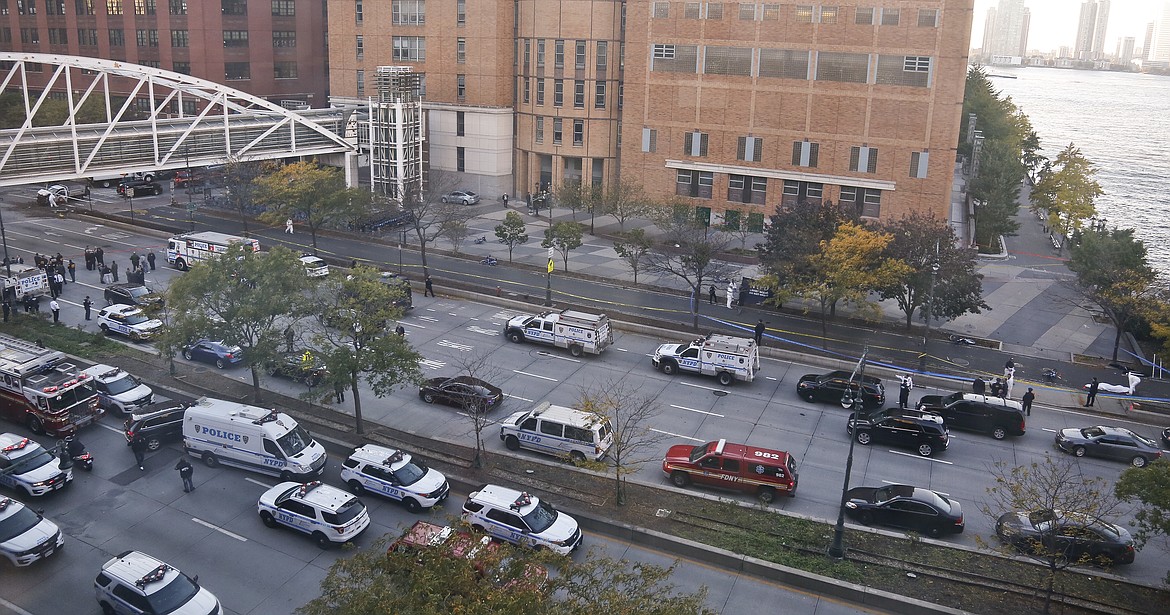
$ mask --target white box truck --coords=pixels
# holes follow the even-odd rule
[[[516,344],[527,340],[553,345],[560,348],[568,348],[574,357],[580,357],[583,353],[600,354],[613,340],[612,330],[606,314],[593,314],[566,309],[559,312],[546,312],[535,315],[521,315],[511,318],[504,326],[504,336]]]
[[[188,407],[184,415],[183,426],[184,448],[194,457],[201,458],[208,467],[215,467],[221,464],[279,477],[283,481],[305,481],[320,477],[325,469],[327,455],[322,445],[314,440],[306,430],[287,414],[234,402],[203,397]]]
[[[760,366],[758,347],[752,338],[741,338],[713,333],[697,339],[688,344],[662,344],[656,350],[652,358],[653,366],[669,376],[681,371],[717,377],[722,386],[729,386],[736,380],[751,382]]]

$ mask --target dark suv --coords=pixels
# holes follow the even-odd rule
[[[921,413],[903,413],[900,409],[890,408],[860,415],[852,413],[848,421],[847,432],[855,436],[859,444],[867,445],[873,442],[882,442],[896,446],[915,450],[921,456],[928,457],[939,451],[946,450],[949,440],[949,433],[940,416]]]
[[[944,397],[935,395],[925,396],[919,401],[918,410],[942,416],[947,427],[990,434],[997,440],[1003,439],[1007,436],[1021,436],[1025,434],[1026,420],[1019,402],[998,397],[958,392]]]
[[[186,405],[180,402],[171,401],[150,404],[140,412],[134,414],[125,421],[125,436],[129,445],[134,438],[139,436],[144,438],[150,451],[156,451],[164,442],[182,440],[182,426]]]
[[[107,286],[104,291],[104,298],[108,304],[121,304],[138,306],[148,310],[153,309],[161,309],[165,303],[164,297],[143,285],[131,283],[120,283]]]

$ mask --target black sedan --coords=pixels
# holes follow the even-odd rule
[[[1042,510],[1033,512],[1008,512],[999,517],[996,524],[996,533],[1000,540],[1013,546],[1021,551],[1044,556],[1057,555],[1077,564],[1091,564],[1103,566],[1132,563],[1135,558],[1134,542],[1128,530],[1111,523],[1070,514],[1064,514],[1059,511]]]
[[[317,386],[328,379],[329,372],[310,351],[295,351],[283,353],[265,363],[265,371],[270,376],[288,378],[311,387]]]
[[[138,306],[148,310],[155,309],[161,309],[165,303],[164,297],[145,286],[140,284],[121,283],[107,286],[104,290],[104,298],[108,304],[120,304]]]
[[[427,403],[442,403],[460,408],[467,411],[486,412],[500,405],[503,399],[502,390],[480,379],[467,375],[452,377],[442,377],[427,379],[419,388],[419,397]]]
[[[1063,428],[1055,437],[1055,445],[1062,450],[1073,454],[1078,457],[1091,456],[1126,461],[1135,467],[1144,467],[1161,456],[1161,449],[1155,441],[1123,428],[1104,426],[1096,426],[1084,428]]]
[[[933,491],[906,485],[888,485],[880,487],[857,487],[847,491],[846,514],[863,524],[884,525],[919,532],[935,538],[948,534],[962,533],[964,529],[963,512],[958,502]]]
[[[859,384],[851,381],[852,373],[844,371],[835,371],[821,375],[811,374],[800,377],[797,387],[797,395],[809,402],[818,401],[841,404],[846,410],[852,408],[852,400],[858,396]],[[880,409],[885,402],[884,388],[879,378],[873,377],[864,377],[864,396],[863,401],[865,409]]]

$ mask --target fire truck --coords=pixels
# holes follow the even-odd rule
[[[168,241],[167,254],[167,261],[181,271],[187,271],[190,266],[226,252],[232,244],[239,243],[249,246],[253,252],[260,252],[260,245],[258,240],[211,231],[172,236]]]
[[[86,375],[61,352],[41,347],[37,344],[5,335],[0,335],[0,415],[9,420],[26,426],[35,434],[47,434],[58,438],[74,434],[81,427],[96,422],[104,415],[91,377]]]

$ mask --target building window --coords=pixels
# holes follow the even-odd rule
[[[272,0],[272,16],[296,16],[294,0]]]
[[[67,45],[67,29],[63,28],[49,28],[48,31],[50,45]]]
[[[840,186],[839,204],[843,207],[852,207],[860,217],[875,218],[880,218],[881,191],[877,189],[860,188],[849,186]]]
[[[528,73],[531,65],[531,40],[525,39],[523,42],[523,64],[522,64],[524,73]]]
[[[78,36],[79,44],[83,46],[97,46],[98,42],[97,31],[95,28],[78,28]]]
[[[559,107],[563,106],[564,90],[564,80],[560,79],[554,79],[554,95],[553,106]]]
[[[176,73],[187,75],[191,75],[191,69],[190,62],[179,62],[177,61],[172,63],[172,71]]]
[[[224,47],[238,48],[239,47],[248,47],[248,30],[223,30],[223,43]]]
[[[396,25],[425,25],[425,0],[392,0],[392,23]]]
[[[125,45],[124,29],[112,29],[109,30],[109,42],[110,46],[120,47]]]
[[[357,35],[355,38],[355,45],[356,59],[364,59],[364,35]]]
[[[546,39],[538,39],[536,49],[536,67],[539,69],[544,68],[545,64]]]
[[[866,83],[868,75],[869,54],[838,52],[830,52],[822,51],[817,53],[816,79],[820,81],[830,81],[856,83]]]
[[[573,146],[583,146],[584,119],[573,119]]]
[[[708,146],[708,134],[695,131],[697,132],[689,132],[684,134],[684,155],[699,157],[703,157],[707,156]]]
[[[95,9],[94,0],[76,0],[75,6],[77,15],[95,15]],[[172,4],[176,2],[181,0],[171,0]],[[5,10],[6,8],[6,1],[4,4]],[[2,14],[7,14],[6,10]],[[183,5],[185,10],[185,2]]]
[[[595,109],[604,109],[606,105],[606,82],[603,80],[596,81],[595,94]]]
[[[250,63],[246,62],[229,62],[225,64],[225,80],[246,80],[250,79]]]
[[[624,88],[624,83],[620,82],[618,84],[618,96],[617,107],[619,110],[623,108]]]
[[[522,77],[523,85],[523,103],[527,104],[530,102],[531,84],[531,79],[527,77]]]
[[[712,199],[713,173],[693,170],[678,170],[676,174],[676,195],[697,198]]]
[[[657,72],[697,73],[698,47],[693,45],[654,44],[652,50],[651,70]]]
[[[701,2],[684,2],[684,13],[683,15],[684,19],[700,19],[700,10]]]
[[[106,0],[107,15],[122,15],[124,11],[123,12],[123,7],[122,0]]]
[[[247,15],[247,4],[246,0],[222,0],[221,5],[221,11],[223,15]],[[141,1],[143,0],[135,0],[136,4]]]
[[[604,72],[607,67],[607,55],[608,51],[607,46],[607,41],[598,41],[596,44],[596,70],[599,72]]]
[[[466,0],[457,0],[457,26],[464,26],[466,23]]]
[[[187,15],[187,5],[186,0],[169,0],[168,4],[169,10],[169,14],[174,15]],[[87,2],[90,6],[90,10],[92,11],[92,1]],[[87,14],[93,14],[92,12]]]
[[[930,87],[932,58],[923,56],[892,56],[882,55],[877,57],[877,65],[875,73],[875,83],[886,85],[896,85],[920,87]]]
[[[466,38],[457,38],[456,51],[456,60],[458,64],[466,64]]]
[[[923,179],[927,178],[928,165],[929,161],[929,152],[912,152],[911,155],[909,177],[914,178]]]
[[[810,5],[797,5],[795,8],[795,21],[798,23],[814,23],[814,7]]]
[[[655,44],[653,47],[653,59],[663,59],[670,60],[675,58],[675,46],[668,44]]]
[[[751,76],[753,56],[753,48],[723,47],[716,47],[710,46],[705,48],[704,57],[704,74],[718,74],[744,76]]]
[[[727,200],[734,202],[764,205],[766,201],[767,178],[733,174],[729,176]]]
[[[669,18],[669,14],[670,2],[666,1],[654,1],[652,7],[652,17],[658,19],[664,19]]]
[[[536,105],[543,106],[545,98],[545,78],[536,78]]]
[[[585,104],[585,80],[574,80],[574,108],[584,108]]]
[[[781,200],[781,204],[788,207],[811,203],[814,204],[821,204],[823,196],[823,184],[819,183],[790,180],[785,180],[783,186]]]
[[[294,79],[298,77],[297,63],[294,61],[276,61],[274,64],[274,79]]]
[[[565,40],[556,40],[554,47],[554,68],[563,68],[565,60]]]
[[[652,153],[656,152],[657,140],[657,130],[645,127],[642,129],[642,152]]]
[[[809,52],[804,50],[766,49],[760,49],[758,73],[760,77],[770,77],[807,80],[809,69]]]
[[[737,147],[737,160],[744,161],[761,162],[762,156],[762,138],[749,136],[747,137],[739,137]]]
[[[938,9],[918,9],[918,27],[928,27],[933,28],[938,27],[938,19],[939,13]]]
[[[819,149],[819,143],[813,143],[805,140],[793,142],[792,159],[792,165],[796,166],[814,168],[818,167]]]
[[[465,136],[465,112],[461,111],[456,111],[456,136]]]
[[[393,49],[392,58],[397,61],[403,61],[424,62],[426,49],[425,41],[425,37],[405,37],[395,36],[393,39]]]
[[[563,122],[562,118],[557,117],[553,119],[553,144],[558,145],[562,144],[562,132]]]
[[[456,150],[457,158],[457,171],[462,172],[466,171],[466,148],[462,146],[457,146]]]
[[[365,70],[356,70],[356,92],[358,97],[363,97],[365,94]]]
[[[39,36],[39,32],[37,28],[20,28],[21,40],[22,44],[28,45],[31,44],[39,44],[40,41]]]
[[[46,0],[45,7],[47,15],[56,16],[65,14],[64,9],[64,0]],[[5,6],[8,3],[4,2]]]
[[[835,6],[821,6],[819,9],[819,23],[826,24],[834,24],[838,23],[838,19],[839,7]]]
[[[171,43],[173,48],[184,48],[189,47],[189,35],[187,30],[173,30],[171,33]]]
[[[544,143],[544,116],[537,116],[535,119],[535,143]]]
[[[291,48],[296,47],[296,31],[273,31],[273,48]]]
[[[855,24],[860,25],[872,25],[874,17],[874,8],[870,7],[857,7],[855,10]]]
[[[896,8],[881,8],[881,25],[888,26],[895,26],[899,25],[900,9]]]
[[[711,20],[721,20],[723,11],[723,3],[706,3],[706,14],[705,18]]]
[[[134,4],[135,6],[135,15],[155,15],[157,11],[156,8],[156,0],[135,0]]]
[[[585,68],[586,60],[586,41],[582,40],[577,40],[575,43],[575,67],[577,70],[581,70]]]
[[[754,21],[756,18],[757,6],[754,2],[750,4],[746,3],[739,3],[739,19],[741,20]]]
[[[775,21],[779,19],[780,11],[780,3],[763,3],[762,18],[765,21]]]
[[[858,147],[851,147],[849,170],[855,172],[876,173],[878,149],[864,146]]]
[[[465,74],[457,74],[457,97],[459,101],[464,101],[466,97],[467,93],[466,76]]]
[[[137,46],[142,47],[159,47],[159,42],[158,31],[155,29],[138,29],[136,32]]]

